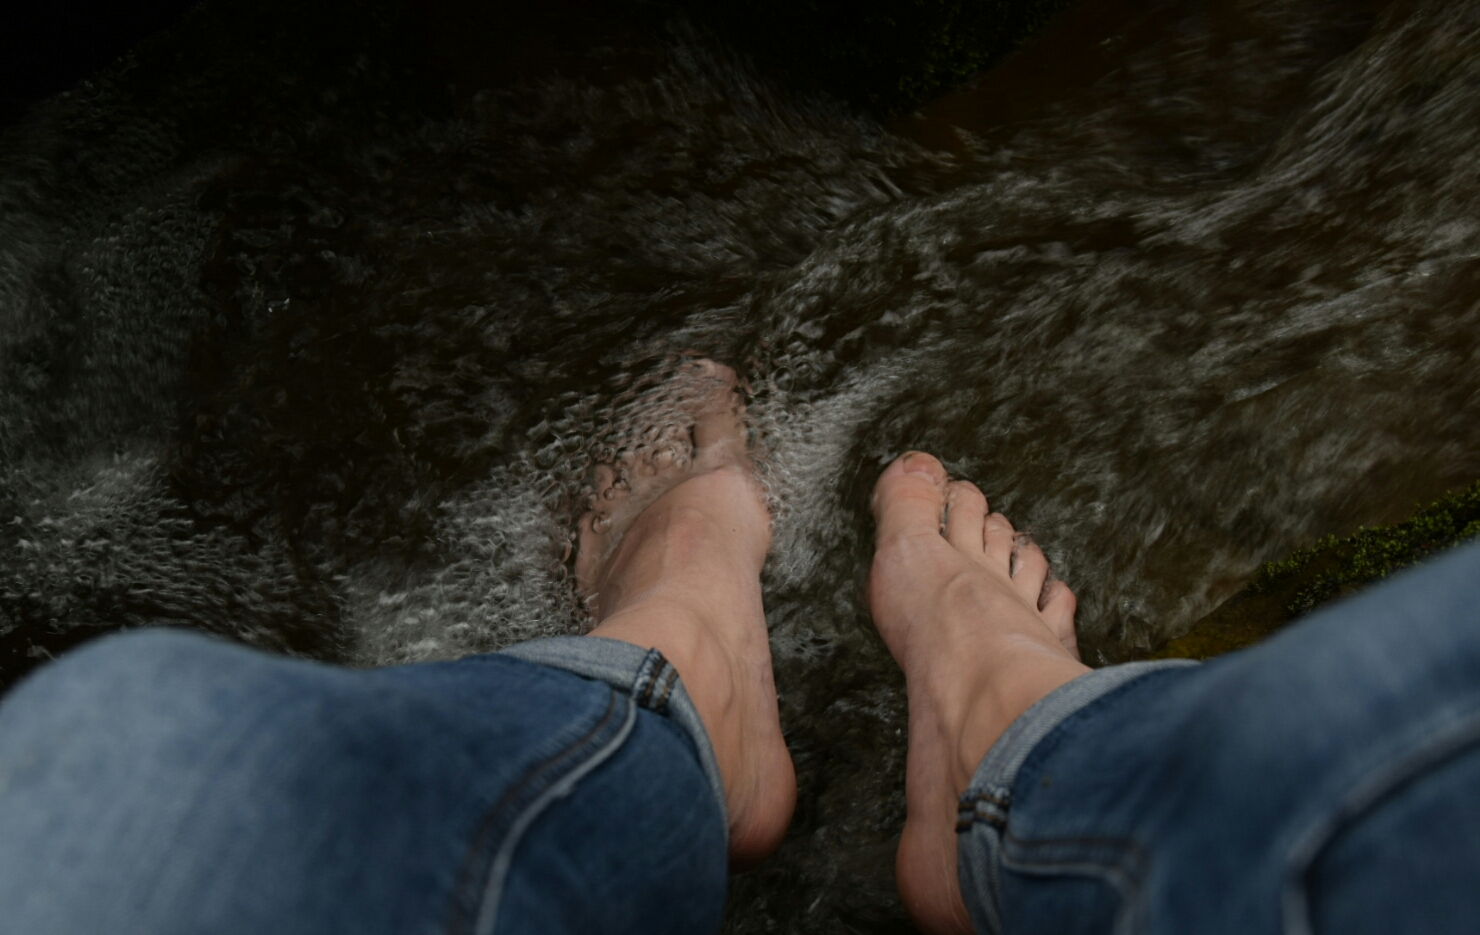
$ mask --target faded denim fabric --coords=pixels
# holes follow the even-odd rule
[[[962,799],[958,828],[960,880],[978,933],[1168,933],[1271,935],[1474,932],[1480,919],[1480,544],[1458,550],[1357,597],[1329,607],[1259,646],[1203,664],[1142,664],[1101,669],[1059,689],[1019,718],[985,757]]]
[[[37,671],[0,703],[0,932],[38,935],[83,933],[398,933],[692,933],[718,930],[727,881],[726,820],[711,770],[714,758],[675,672],[658,653],[601,640],[554,641],[538,648],[543,666],[508,653],[362,672],[282,658],[180,630],[146,630],[98,640]],[[555,668],[563,657],[590,679]]]

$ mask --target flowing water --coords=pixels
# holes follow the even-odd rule
[[[0,138],[0,642],[6,678],[100,628],[160,622],[197,626],[276,650],[365,666],[457,656],[582,627],[564,562],[571,521],[595,463],[653,426],[661,379],[688,350],[730,362],[743,374],[779,519],[765,585],[784,719],[802,790],[794,831],[773,862],[734,883],[728,925],[733,932],[907,931],[890,872],[903,806],[904,711],[901,680],[869,625],[861,589],[869,548],[868,490],[881,467],[907,447],[932,450],[1035,536],[1080,597],[1081,642],[1091,663],[1116,662],[1176,634],[1239,587],[1257,564],[1324,534],[1404,516],[1414,503],[1480,474],[1480,1],[1208,0],[1126,5],[1085,0],[1020,56],[950,97],[888,126],[832,101],[790,93],[687,24],[618,22],[582,6],[509,24],[447,2],[395,8],[213,3],[106,75],[46,104]]]

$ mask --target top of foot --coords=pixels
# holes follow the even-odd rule
[[[779,846],[794,807],[796,791],[794,770],[782,736],[759,575],[771,542],[770,516],[747,451],[748,432],[733,370],[702,359],[687,366],[663,396],[678,403],[680,417],[692,427],[680,441],[625,453],[613,464],[601,466],[589,511],[581,518],[575,574],[597,626],[589,634],[658,649],[675,666],[708,734],[725,786],[732,868],[745,870]],[[655,420],[670,419],[674,413],[656,413]]]
[[[906,676],[910,723],[906,781],[907,815],[895,868],[902,898],[917,924],[927,933],[970,933],[971,927],[958,884],[955,825],[957,802],[981,759],[1011,721],[1049,692],[1089,670],[1078,659],[1074,633],[1075,595],[1051,576],[1043,552],[1001,515],[991,513],[984,495],[969,482],[950,480],[939,460],[915,451],[892,462],[876,485],[873,504],[877,525],[876,549],[868,583],[872,619]]]
[[[620,452],[615,463],[596,466],[594,490],[579,524],[575,570],[578,589],[589,601],[597,596],[609,558],[639,515],[667,492],[690,478],[725,469],[751,477],[754,473],[747,449],[748,432],[734,370],[710,360],[701,359],[688,362],[666,388],[663,398],[673,409],[652,414],[654,421],[678,421],[682,431],[645,447],[637,447]],[[757,484],[756,495],[732,506],[764,519],[767,530],[765,546],[769,548],[769,515]]]

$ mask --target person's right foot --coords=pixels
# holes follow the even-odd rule
[[[874,622],[906,677],[910,721],[906,784],[907,815],[895,866],[902,900],[918,925],[932,935],[972,931],[958,883],[955,824],[958,799],[987,750],[1017,716],[1052,690],[1088,671],[1078,658],[1074,635],[1075,596],[1065,585],[1048,577],[1048,562],[1036,545],[1017,535],[1004,516],[989,513],[985,497],[970,482],[950,481],[941,463],[930,455],[911,451],[889,465],[876,485],[873,504],[877,525],[876,549],[869,578],[869,601]]]
[[[733,370],[710,361],[697,359],[685,367],[673,386],[681,409],[693,421],[687,442],[634,454],[599,469],[590,511],[581,518],[576,574],[597,625],[589,634],[659,649],[678,672],[712,743],[726,791],[732,869],[750,868],[780,845],[796,801],[795,771],[782,735],[759,575],[771,543],[771,517],[747,450],[748,434]]]

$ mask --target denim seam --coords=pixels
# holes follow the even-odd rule
[[[1002,931],[1001,908],[1003,845],[1016,777],[1033,752],[1069,718],[1145,676],[1161,670],[1198,664],[1194,660],[1177,659],[1134,663],[1099,669],[1072,680],[1038,701],[1014,721],[986,753],[958,803],[957,833],[967,838],[958,851],[958,878],[976,929],[984,935],[999,935]],[[973,866],[979,856],[987,865]]]
[[[1313,932],[1308,901],[1305,895],[1307,878],[1321,852],[1350,824],[1381,803],[1383,799],[1404,785],[1415,780],[1425,771],[1439,766],[1480,743],[1480,710],[1471,709],[1459,715],[1460,721],[1446,730],[1426,721],[1404,732],[1405,738],[1416,737],[1430,741],[1421,745],[1408,744],[1411,749],[1393,758],[1392,752],[1374,759],[1387,761],[1388,767],[1375,776],[1368,774],[1344,795],[1334,808],[1299,836],[1290,849],[1288,860],[1289,872],[1282,900],[1283,927],[1287,935],[1309,935]],[[1443,720],[1453,720],[1457,715],[1452,710],[1444,713]]]
[[[728,809],[723,781],[709,737],[677,670],[655,649],[646,649],[626,642],[597,637],[560,636],[534,640],[505,648],[501,653],[604,683],[625,693],[637,704],[666,718],[688,737],[720,811],[728,838]]]
[[[678,677],[676,669],[672,669],[670,665],[669,671],[665,680],[663,690],[657,701],[654,709],[660,713],[666,712],[667,708],[667,703]]]
[[[503,888],[514,853],[528,828],[556,799],[569,795],[577,783],[619,750],[635,727],[636,709],[629,698],[610,690],[607,708],[594,725],[562,749],[530,767],[497,801],[481,821],[474,840],[491,838],[497,842],[482,888],[481,897],[471,907],[471,931],[476,935],[488,935],[495,927]],[[449,931],[466,931],[467,917],[454,915]],[[508,825],[501,835],[497,832],[501,825]],[[475,854],[483,849],[474,843]],[[479,858],[470,855],[470,862]]]
[[[973,793],[969,791],[961,796],[958,806],[956,830],[958,834],[970,830],[973,820],[980,820],[992,825],[1000,830],[1005,830],[1007,809],[1010,807],[1011,797],[1010,793],[1000,794],[984,791]]]
[[[631,694],[638,705],[661,715],[667,715],[667,704],[678,676],[677,671],[657,649],[652,649],[645,655],[631,686]]]
[[[1113,926],[1114,935],[1128,935],[1139,928],[1136,923],[1141,914],[1140,896],[1144,877],[1141,872],[1129,868],[1124,864],[1090,860],[1073,860],[1026,862],[1004,857],[1002,867],[1024,874],[1046,876],[1077,876],[1098,879],[1115,890],[1121,901]],[[1134,849],[1132,842],[1123,842]]]
[[[1115,890],[1121,901],[1116,914],[1113,930],[1117,935],[1125,935],[1139,928],[1136,922],[1142,914],[1141,896],[1149,858],[1145,849],[1132,840],[1123,838],[1084,837],[1026,840],[1007,834],[1005,839],[1019,854],[1010,855],[1005,848],[1002,863],[1005,868],[1021,873],[1045,876],[1072,875],[1092,877],[1101,880]],[[1120,859],[1112,860],[1089,858],[1034,860],[1020,854],[1022,848],[1054,845],[1102,848],[1120,852]]]

